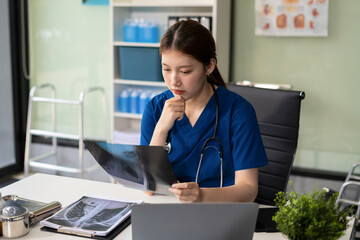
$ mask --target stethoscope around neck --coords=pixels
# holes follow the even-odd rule
[[[215,88],[212,83],[211,86],[214,92],[214,95],[216,103],[216,116],[215,123],[214,132],[213,136],[205,140],[205,141],[202,148],[200,158],[195,179],[195,182],[198,183],[198,178],[203,158],[204,154],[206,150],[212,148],[216,150],[219,154],[220,162],[220,187],[224,186],[223,185],[223,153],[221,144],[219,140],[216,136],[218,127],[219,117],[219,103],[218,96],[216,92]],[[169,153],[170,153],[172,148],[169,135],[171,135],[169,131],[165,145],[165,150]],[[216,141],[219,147],[219,149],[214,146],[208,146],[209,141]]]

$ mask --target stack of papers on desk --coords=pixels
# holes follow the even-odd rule
[[[120,144],[139,145],[140,143],[140,132],[132,129],[124,129],[126,130],[118,131],[114,131],[114,143]]]

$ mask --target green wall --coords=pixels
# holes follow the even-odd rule
[[[328,37],[271,37],[255,36],[254,31],[255,20],[254,7],[254,0],[234,0],[232,63],[231,67],[232,81],[241,81],[246,80],[264,83],[284,83],[291,84],[295,90],[305,91],[306,97],[302,103],[299,142],[295,165],[302,167],[307,167],[347,172],[353,163],[360,161],[360,107],[359,103],[360,77],[360,22],[360,0],[330,0],[329,7]]]
[[[295,162],[296,166],[346,172],[354,162],[360,161],[360,110],[358,92],[360,88],[360,16],[360,0],[329,0],[329,37],[262,37],[254,35],[254,0],[233,0],[233,17],[232,50],[231,81],[240,81],[247,80],[264,83],[287,83],[292,85],[293,89],[305,91],[306,97],[302,104],[300,133],[298,150]],[[31,85],[42,83],[54,83],[58,89],[58,97],[76,100],[81,90],[90,86],[103,86],[108,92],[110,75],[109,28],[109,11],[107,6],[83,6],[80,0],[29,0],[31,39],[31,58],[32,76]],[[89,96],[89,101],[85,107],[90,110],[86,112],[85,136],[104,138],[104,125],[98,96]],[[77,111],[63,107],[57,109],[59,130],[70,132],[77,132]],[[35,122],[38,127],[50,128],[50,112],[41,104],[41,109],[37,108]]]
[[[98,86],[105,88],[109,99],[110,60],[109,33],[109,8],[105,6],[83,6],[81,0],[29,0],[30,30],[31,76],[31,86],[44,83],[54,84],[57,90],[57,97],[62,99],[77,100],[81,91],[89,87]],[[100,93],[91,93],[85,101],[85,137],[105,139],[105,123],[103,119],[102,104],[99,100]],[[78,108],[73,106],[57,105],[57,121],[58,131],[69,133],[78,133]],[[43,129],[51,129],[50,104],[38,103],[36,107],[36,114],[34,118],[35,127]],[[46,96],[47,92],[43,91],[39,95]]]

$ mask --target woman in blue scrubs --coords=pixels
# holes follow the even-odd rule
[[[255,112],[250,103],[235,93],[228,90],[217,67],[216,51],[214,39],[209,31],[196,21],[189,20],[179,22],[170,27],[161,40],[160,51],[162,62],[162,71],[165,82],[169,89],[153,98],[147,105],[143,115],[141,127],[141,145],[171,146],[168,156],[179,183],[173,184],[169,190],[182,202],[249,202],[255,200],[258,189],[258,168],[267,165],[267,159],[260,135]],[[204,148],[203,157],[200,156]],[[206,146],[203,144],[208,140]]]

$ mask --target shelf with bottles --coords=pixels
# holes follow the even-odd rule
[[[172,6],[174,5],[166,6],[152,6],[149,3],[149,7],[114,7],[112,19],[113,19],[113,39],[114,45],[121,44],[124,40],[124,35],[126,39],[124,31],[124,26],[129,20],[150,22],[151,23],[155,23],[158,28],[158,43],[165,32],[171,23],[169,23],[169,18],[174,17],[186,18],[190,18],[195,17],[199,18],[199,22],[201,17],[213,17],[213,7],[208,5],[204,6]]]
[[[134,85],[116,84],[114,91],[114,111],[113,113],[114,117],[133,119],[140,119],[147,103],[152,98],[156,95],[159,94],[167,89],[166,87],[148,86]]]
[[[130,0],[110,0],[110,52],[112,73],[111,80],[112,116],[111,121],[112,139],[115,143],[119,141],[119,136],[133,135],[138,139],[140,135],[141,113],[132,113],[120,111],[118,102],[121,91],[125,89],[134,88],[150,88],[154,89],[159,88],[163,91],[167,89],[161,74],[161,62],[159,56],[160,39],[171,24],[177,21],[190,18],[197,20],[205,26],[207,25],[213,35],[217,45],[219,66],[221,72],[226,82],[229,72],[229,59],[231,4],[231,0]],[[157,35],[152,31],[151,38],[147,39],[143,42],[129,38],[128,31],[124,27],[125,23],[129,23],[129,19],[136,20],[143,23],[148,21],[149,25],[141,25],[151,31],[151,26],[156,23],[158,34],[157,39],[152,37]],[[121,50],[128,50],[133,52],[124,53],[120,54]],[[133,75],[129,74],[129,70],[137,74]]]
[[[161,71],[161,63],[159,54],[160,40],[162,36],[168,27],[177,21],[184,19],[194,19],[207,26],[211,30],[213,18],[212,16],[213,6],[207,1],[200,1],[199,7],[194,7],[193,1],[189,5],[177,3],[178,5],[169,4],[164,1],[158,1],[158,3],[162,2],[163,6],[154,5],[147,3],[142,7],[138,4],[146,2],[135,1],[127,3],[122,3],[120,7],[114,7],[111,19],[113,19],[112,43],[113,49],[113,80],[117,83],[122,84],[122,80],[128,83],[133,80],[140,80],[144,86],[164,86]],[[141,85],[135,81],[130,84]],[[130,6],[138,6],[134,8]],[[149,83],[144,82],[149,80]]]
[[[158,39],[158,31],[151,30],[151,27],[142,33],[148,37],[137,37],[135,36],[141,35],[139,29],[134,30],[135,26],[125,28],[125,26],[123,26],[124,41],[113,41],[113,61],[114,63],[113,72],[114,82],[121,84],[127,84],[151,86],[164,86],[161,70],[161,62],[159,52],[160,43],[156,42]],[[169,24],[185,18],[185,19],[192,18],[197,19],[197,21],[203,21],[211,30],[211,16],[195,17],[191,15],[186,17],[172,16],[173,17],[168,16]],[[141,83],[137,83],[133,80],[141,81]],[[140,38],[140,42],[135,42]],[[154,27],[154,24],[150,25]],[[148,41],[150,42],[143,42]]]

